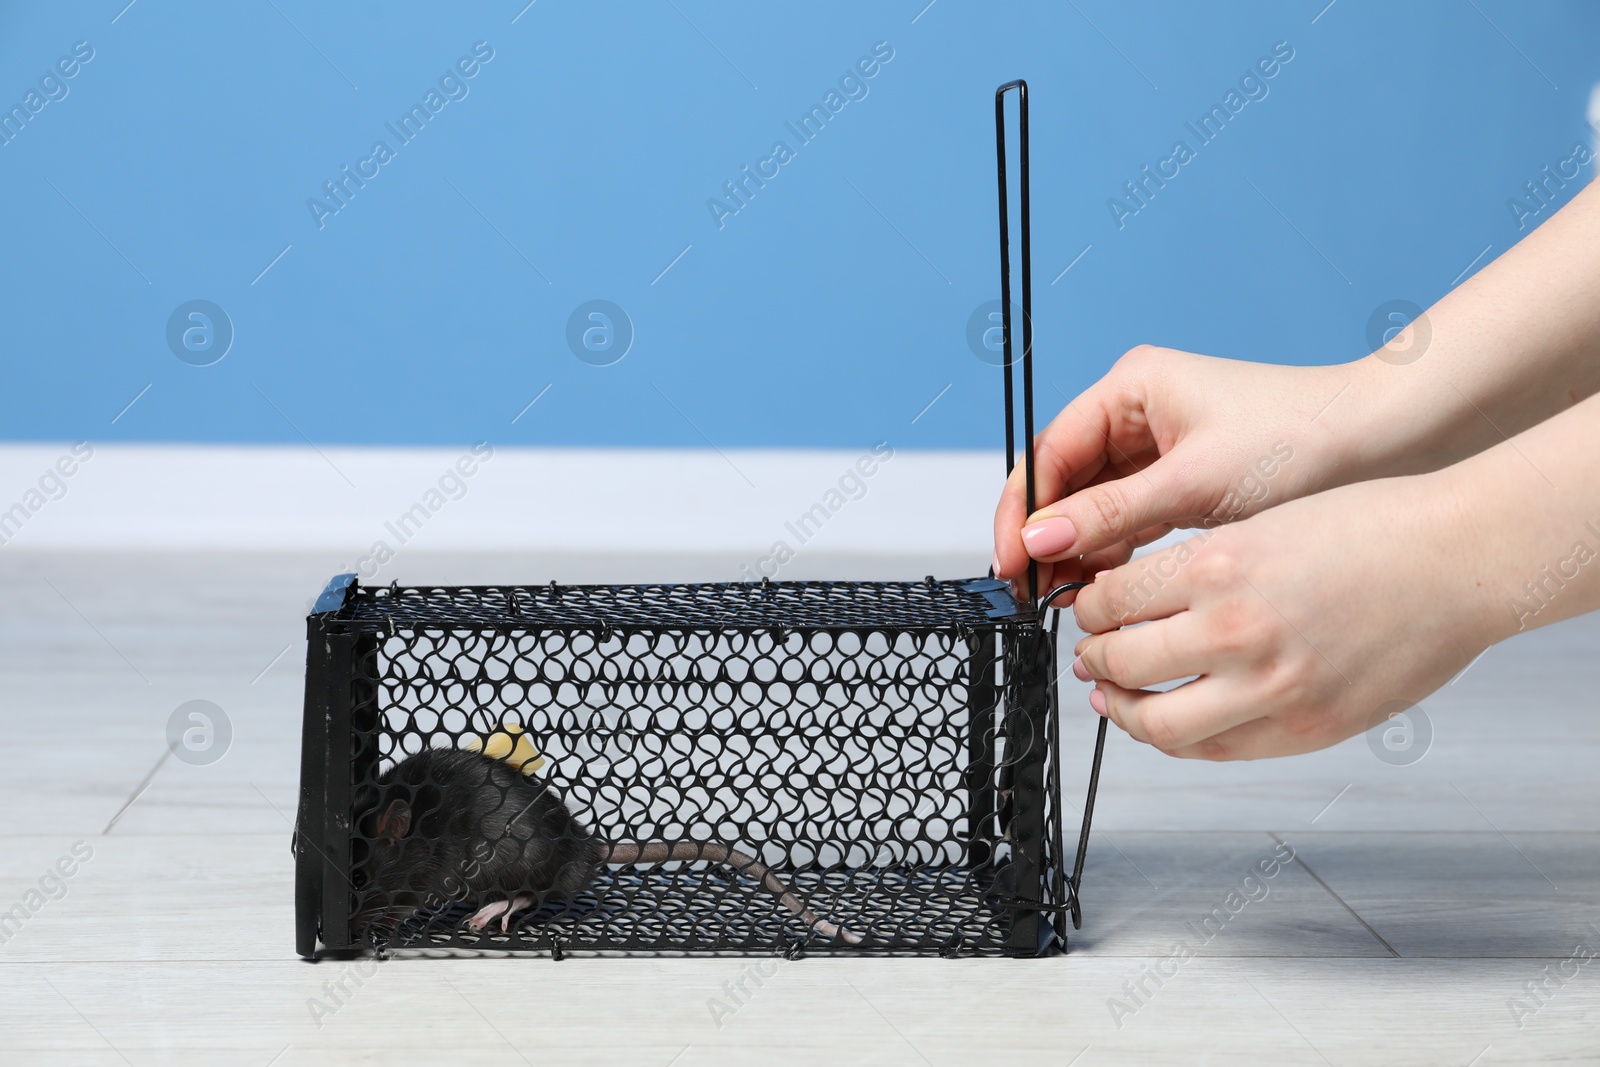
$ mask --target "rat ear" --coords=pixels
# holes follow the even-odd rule
[[[409,833],[411,818],[411,809],[405,800],[396,798],[379,817],[377,825],[377,836],[391,836],[397,839],[405,837]]]

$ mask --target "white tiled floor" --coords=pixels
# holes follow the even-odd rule
[[[1108,749],[1085,889],[1085,922],[1067,956],[1044,961],[811,959],[785,964],[718,1025],[707,1004],[746,969],[747,960],[395,959],[379,964],[301,963],[292,952],[289,822],[296,791],[304,607],[337,560],[312,556],[10,554],[0,555],[0,709],[9,767],[0,784],[0,911],[18,902],[77,841],[94,854],[0,949],[0,1061],[10,1064],[620,1063],[1041,1063],[1493,1063],[1600,1060],[1600,963],[1589,963],[1536,999],[1524,986],[1556,973],[1581,945],[1600,951],[1599,619],[1580,620],[1497,647],[1426,706],[1436,734],[1430,752],[1411,767],[1384,764],[1362,739],[1298,760],[1222,766],[1174,762],[1114,734]],[[712,557],[409,557],[383,577],[436,582],[727,578],[728,561]],[[226,758],[202,768],[163,758],[165,719],[178,704],[197,697],[222,705],[235,730]],[[977,573],[980,560],[817,558],[797,562],[792,576],[891,577]],[[1281,841],[1299,856],[1212,937],[1203,921]],[[1076,689],[1068,700],[1069,800],[1078,804],[1094,718]],[[332,1001],[329,982],[348,988],[334,1014],[314,1019],[311,999]],[[1166,963],[1179,941],[1197,947],[1193,957]]]

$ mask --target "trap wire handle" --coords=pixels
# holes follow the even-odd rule
[[[1000,85],[995,92],[995,109],[1000,247],[1005,421],[1008,480],[1015,465],[1012,316],[1004,99],[1007,92],[1017,90],[1019,110],[1019,181],[1022,338],[1022,374],[1026,496],[1027,515],[1035,511],[1034,436],[1032,358],[1029,156],[1027,86],[1025,80],[1017,79]],[[1038,563],[1030,558],[1028,573],[1029,606],[1038,609]]]

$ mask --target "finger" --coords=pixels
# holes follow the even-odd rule
[[[1062,584],[1081,580],[1078,575],[1080,561],[1075,559],[1053,564],[1044,563],[1034,564],[1040,597]],[[1031,595],[1030,570],[1025,564],[1019,572],[1009,579],[1010,589],[1013,598],[1020,602],[1028,601]]]
[[[1102,693],[1107,716],[1131,736],[1169,754],[1177,754],[1259,718],[1259,711],[1241,698],[1236,686],[1227,679],[1203,677],[1166,692],[1143,689],[1127,689],[1107,681],[1098,682],[1095,689]]]
[[[1101,572],[1114,569],[1128,563],[1132,556],[1136,546],[1127,542],[1123,542],[1082,557],[1079,563],[1079,571],[1080,577],[1074,580],[1091,580]]]
[[[1039,563],[1042,593],[1050,591],[1062,584],[1069,582],[1091,581],[1097,573],[1124,565],[1132,557],[1133,547],[1126,544],[1118,544],[1085,557],[1071,559],[1051,564]]]
[[[1105,475],[1107,459],[1104,450],[1090,451],[1078,442],[1068,442],[1065,447],[1058,440],[1060,435],[1052,425],[1035,436],[1034,507],[1059,500],[1068,493]],[[1027,490],[1027,466],[1025,457],[1019,457],[1006,480],[996,512],[995,525],[997,552],[1008,566],[1025,564],[1028,558],[1025,551],[1009,551],[1022,548],[1017,536],[1029,513]],[[1018,557],[1015,563],[1010,559],[1014,555]]]
[[[1325,747],[1328,741],[1292,732],[1276,719],[1258,718],[1235,726],[1187,746],[1173,750],[1169,754],[1179,758],[1221,761],[1251,760],[1303,753]]]
[[[1132,557],[1133,545],[1120,544],[1082,558],[1075,558],[1055,563],[1038,563],[1039,586],[1041,598],[1064,584],[1092,580],[1097,573],[1123,565]],[[1013,594],[1019,600],[1027,598],[1027,570],[1025,565],[1020,572],[1012,578]],[[1050,607],[1060,609],[1070,607],[1078,591],[1069,591],[1051,601]]]
[[[1142,389],[1131,389],[1121,376],[1106,375],[1068,404],[1034,439],[1035,473],[1035,506],[1055,501],[1095,479],[1114,458],[1132,468],[1154,457],[1154,445],[1142,414]],[[994,519],[996,556],[1007,574],[1020,569],[1028,558],[1017,536],[1028,516],[1025,462],[1018,461],[1007,480]],[[1122,440],[1112,443],[1114,429]]]
[[[1077,644],[1074,671],[1081,680],[1097,679],[1109,681],[1125,689],[1136,690],[1163,683],[1205,674],[1216,666],[1216,658],[1203,623],[1191,612],[1181,612],[1172,617],[1084,638]]]
[[[1153,446],[1131,457],[1108,441],[1100,463],[1084,469],[1072,477],[1060,493],[1046,503],[1052,503],[1089,486],[1117,480],[1135,473],[1159,457]]]
[[[1174,529],[1197,524],[1193,520],[1183,519],[1177,521],[1161,523],[1145,528],[1124,541],[1117,543],[1119,547],[1125,545],[1130,549],[1136,549],[1159,539]],[[1121,479],[1135,473],[1139,469],[1123,464],[1108,464],[1091,478],[1073,479],[1074,484],[1068,488],[1075,493],[1088,485],[1096,485]],[[1024,556],[1021,564],[1025,565],[1028,557]],[[1115,564],[1126,562],[1126,557]],[[1081,480],[1083,484],[1076,484]]]
[[[1026,462],[1019,461],[1008,476],[994,518],[995,556],[1007,574],[1025,568],[1030,558],[1020,538],[1020,532],[1029,515],[1026,487]],[[1051,503],[1105,473],[1105,458],[1103,454],[1088,459],[1076,470],[1067,468],[1063,459],[1041,436],[1036,445],[1035,486],[1034,503]]]
[[[1054,560],[1090,552],[1130,538],[1150,527],[1190,516],[1196,509],[1198,481],[1185,468],[1180,449],[1160,458],[1143,469],[1116,480],[1095,482],[1029,515],[1019,534],[1028,555],[1041,560]]]
[[[1097,574],[1091,586],[1081,591],[1074,604],[1078,627],[1088,633],[1101,633],[1134,623],[1170,616],[1190,607],[1190,589],[1183,569],[1203,550],[1191,539],[1167,549],[1142,556],[1117,567]]]
[[[1089,696],[1089,701],[1093,709],[1141,743],[1150,744],[1148,738],[1129,728],[1130,715],[1137,704],[1159,694],[1142,690],[1126,690],[1106,681],[1097,681]]]
[[[1157,541],[1179,527],[1175,522],[1164,522],[1152,526],[1140,531],[1127,540],[1130,547],[1136,549]]]

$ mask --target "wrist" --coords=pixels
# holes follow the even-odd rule
[[[1461,436],[1453,422],[1461,417],[1457,404],[1435,394],[1438,387],[1435,377],[1412,365],[1393,363],[1375,353],[1349,363],[1319,368],[1329,373],[1323,387],[1331,399],[1315,423],[1321,425],[1328,457],[1328,487],[1377,478],[1405,476],[1438,471],[1461,459],[1462,451],[1451,443]]]
[[[1508,506],[1507,496],[1499,490],[1502,480],[1525,472],[1507,470],[1506,456],[1498,452],[1478,455],[1443,469],[1407,479],[1426,486],[1425,495],[1437,534],[1437,549],[1446,574],[1441,595],[1452,603],[1460,633],[1457,638],[1471,644],[1474,654],[1511,636],[1526,626],[1510,593],[1514,584],[1512,576],[1527,568],[1522,558],[1531,548],[1520,530],[1518,508]]]
[[[1406,447],[1401,428],[1406,424],[1394,414],[1389,399],[1394,381],[1373,369],[1371,356],[1348,363],[1315,367],[1310,395],[1309,470],[1312,483],[1305,488],[1308,493],[1396,473],[1394,458]]]

